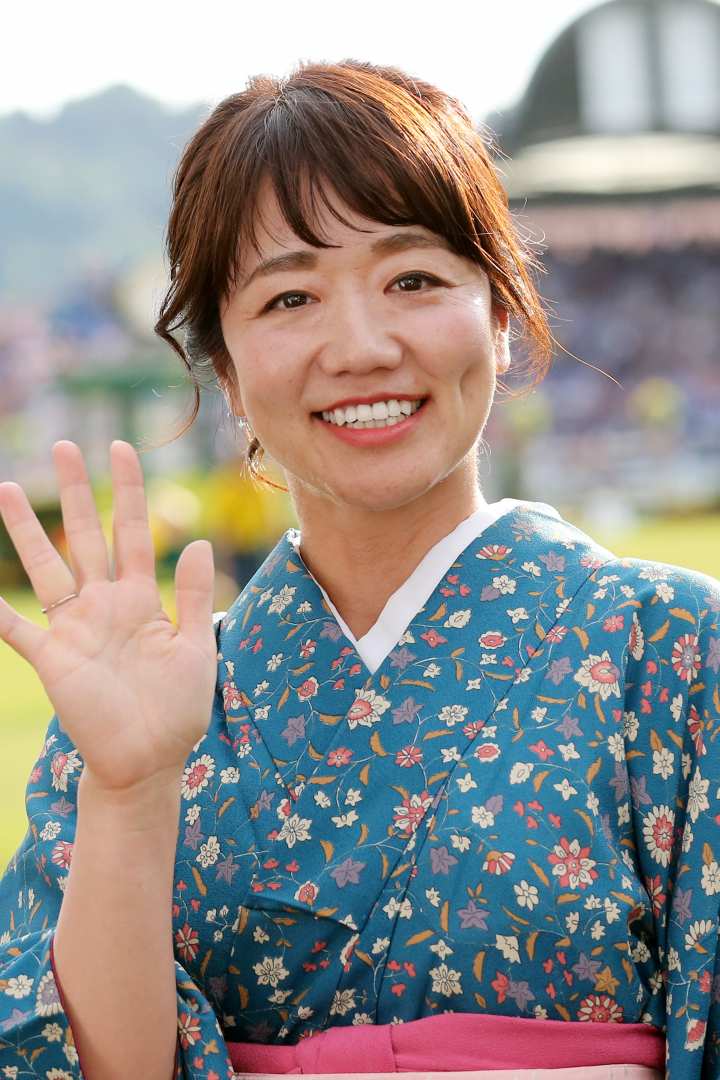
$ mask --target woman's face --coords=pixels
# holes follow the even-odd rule
[[[448,250],[443,238],[423,227],[387,225],[359,216],[333,194],[334,203],[350,223],[370,231],[359,232],[340,223],[324,207],[317,223],[321,237],[338,247],[320,250],[301,241],[285,223],[270,184],[266,185],[258,207],[260,256],[250,249],[242,266],[238,285],[221,303],[221,326],[233,364],[236,385],[228,389],[237,415],[246,415],[263,448],[283,467],[294,501],[327,500],[360,510],[396,509],[424,496],[453,473],[464,485],[475,469],[475,447],[485,425],[493,399],[497,374],[510,366],[507,312],[492,306],[488,276],[477,264]],[[366,426],[370,408],[373,426]]]

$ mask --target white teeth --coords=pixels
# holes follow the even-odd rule
[[[321,413],[323,420],[338,426],[347,426],[353,429],[380,428],[393,425],[407,418],[417,411],[422,403],[422,399],[410,400],[389,399],[371,404],[361,404],[327,410]]]

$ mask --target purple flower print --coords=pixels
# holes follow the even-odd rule
[[[626,767],[623,762],[615,762],[615,775],[609,782],[609,786],[614,789],[616,801],[620,802],[629,790],[629,780]]]
[[[320,633],[320,637],[329,639],[333,641],[337,641],[342,637],[342,632],[339,626],[334,622],[328,622],[330,621],[324,623]]]
[[[508,997],[512,998],[517,1004],[521,1011],[525,1012],[529,1002],[535,1000],[535,995],[530,989],[527,981],[523,981],[517,982],[510,980],[509,984],[506,991]]]
[[[432,870],[434,874],[440,873],[446,875],[449,873],[451,867],[457,864],[458,859],[449,852],[446,846],[431,849],[430,852]]]
[[[646,776],[635,778],[634,776],[631,780],[631,795],[634,806],[648,805],[652,804],[652,799],[646,790],[647,778]]]
[[[403,723],[412,723],[421,707],[412,697],[408,697],[395,709],[391,710],[393,718],[393,724],[396,725]]]
[[[567,741],[573,737],[582,738],[582,732],[577,718],[566,714],[561,723],[556,726],[557,731],[562,734]]]
[[[477,905],[475,900],[470,899],[466,907],[457,911],[461,921],[461,929],[478,928],[482,930],[487,930],[487,911],[481,908]]]
[[[538,556],[538,561],[542,562],[550,572],[555,572],[564,573],[566,565],[566,556],[555,552],[550,552],[546,554]]]
[[[398,649],[393,650],[389,655],[391,667],[403,670],[416,659],[416,655],[411,652],[406,646]]]
[[[239,864],[234,863],[234,855],[230,853],[227,858],[217,863],[216,868],[216,881],[223,880],[232,886],[233,880],[233,875],[238,872],[240,868]]]
[[[305,738],[305,717],[301,715],[288,718],[287,725],[280,735],[287,741],[289,747],[294,745],[295,742]]]
[[[189,847],[193,850],[197,850],[200,843],[205,839],[205,835],[201,831],[200,821],[199,818],[191,825],[186,827],[184,845]]]
[[[581,953],[578,961],[571,969],[573,973],[577,975],[579,979],[594,983],[601,966],[600,961],[591,960],[585,953]]]
[[[546,675],[546,678],[550,680],[556,686],[560,684],[565,677],[571,673],[572,667],[569,657],[566,656],[550,662]]]
[[[673,894],[672,905],[672,916],[683,924],[691,917],[692,911],[691,907],[693,890],[692,888],[683,890],[682,888],[676,887]]]
[[[710,638],[708,652],[706,660],[706,666],[712,670],[716,675],[720,670],[720,638]]]
[[[350,857],[348,857],[334,869],[330,872],[330,876],[335,879],[338,888],[344,888],[348,883],[356,885],[359,884],[359,875],[366,865],[366,863],[354,860]]]

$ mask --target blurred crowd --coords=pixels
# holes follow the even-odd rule
[[[486,496],[537,499],[582,512],[600,505],[607,514],[706,508],[720,505],[720,250],[689,243],[673,250],[623,251],[545,251],[541,258],[547,272],[536,277],[559,349],[547,378],[531,393],[513,399],[500,392],[485,434],[481,472]],[[57,527],[56,481],[50,466],[52,443],[61,437],[77,440],[97,474],[107,469],[109,437],[168,438],[190,398],[187,386],[171,406],[167,386],[181,385],[184,372],[168,351],[138,340],[115,305],[116,282],[101,277],[72,289],[51,311],[0,307],[0,477],[20,481],[33,503]],[[243,439],[220,422],[221,396],[205,392],[197,425],[182,439],[144,457],[159,558],[173,559],[193,535],[213,538],[229,587],[244,584],[263,553],[294,518],[286,496],[250,481],[242,465]],[[91,373],[101,384],[90,398],[69,391],[67,376]],[[133,401],[118,381],[127,370],[142,372],[149,363],[153,377],[129,380]],[[13,561],[0,525],[0,579]],[[163,383],[154,366],[160,356],[169,367]],[[523,359],[522,340],[513,345],[513,358]]]

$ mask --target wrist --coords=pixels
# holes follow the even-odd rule
[[[104,821],[111,820],[113,825],[120,825],[139,830],[177,828],[180,808],[182,771],[172,770],[165,774],[150,777],[127,788],[109,788],[98,781],[86,766],[80,777],[78,785],[78,810],[85,820]]]

